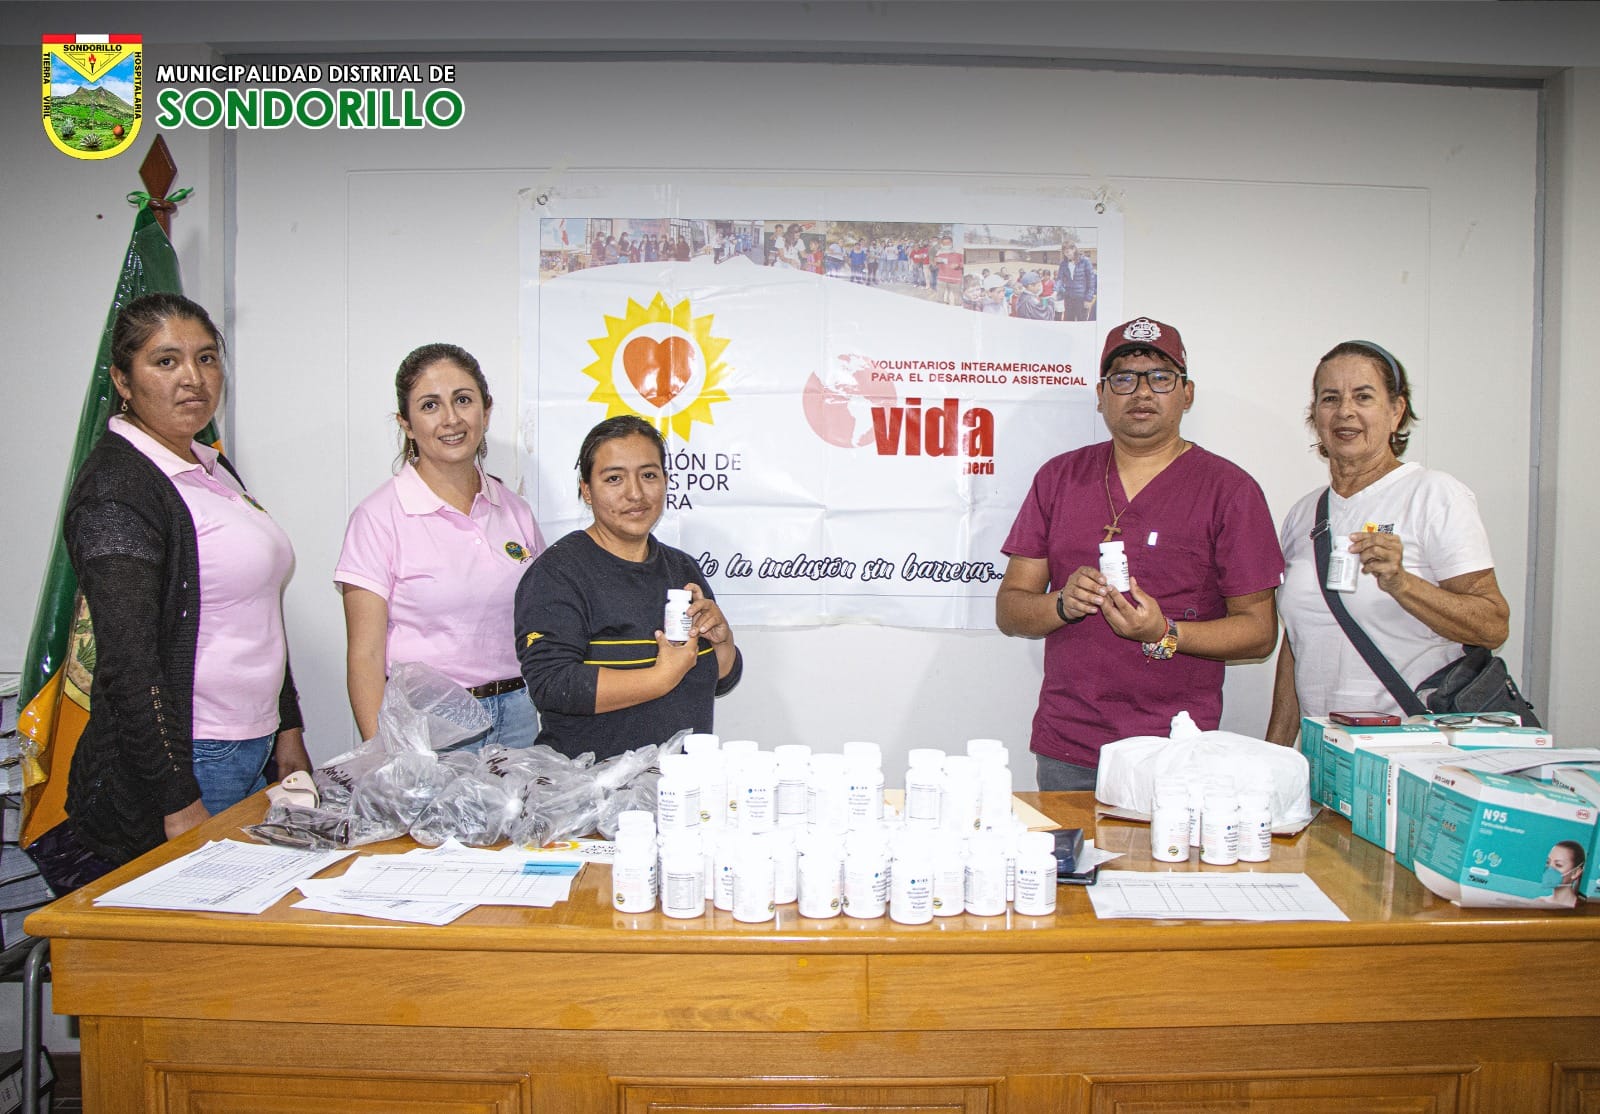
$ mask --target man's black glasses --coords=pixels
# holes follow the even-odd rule
[[[1186,377],[1181,373],[1161,368],[1142,371],[1121,371],[1112,373],[1103,377],[1102,381],[1115,395],[1131,395],[1137,390],[1139,378],[1147,381],[1152,392],[1160,394],[1172,392],[1178,384]]]

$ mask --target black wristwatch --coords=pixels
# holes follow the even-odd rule
[[[1075,617],[1069,617],[1064,609],[1064,586],[1058,591],[1055,605],[1058,616],[1064,624],[1071,625],[1082,621],[1086,616],[1086,614]]]

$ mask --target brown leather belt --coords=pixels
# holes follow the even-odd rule
[[[521,676],[513,678],[495,681],[472,687],[468,690],[473,697],[482,699],[516,691],[525,688],[525,681]]]

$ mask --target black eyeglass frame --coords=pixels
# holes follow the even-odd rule
[[[1482,712],[1484,713],[1449,713],[1431,716],[1431,722],[1439,726],[1454,728],[1462,728],[1479,726],[1486,727],[1513,727],[1520,726],[1520,718],[1512,713]]]
[[[1120,371],[1108,373],[1101,377],[1100,382],[1112,393],[1121,397],[1135,394],[1139,388],[1138,380],[1142,378],[1149,386],[1152,393],[1159,394],[1170,394],[1182,383],[1187,381],[1187,374],[1167,368],[1153,368],[1139,371]],[[1154,374],[1175,376],[1172,386],[1164,390],[1159,388],[1149,377]],[[1118,390],[1111,380],[1121,376],[1132,376],[1133,381],[1127,390]]]

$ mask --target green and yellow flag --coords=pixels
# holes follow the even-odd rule
[[[181,292],[177,257],[154,213],[141,203],[101,336],[97,357],[85,397],[54,528],[54,541],[21,674],[18,729],[23,738],[24,808],[22,845],[28,845],[63,820],[67,780],[74,748],[88,718],[95,650],[90,621],[67,555],[62,530],[62,513],[81,465],[106,428],[115,395],[109,376],[112,328],[119,310],[135,297],[152,292]],[[214,430],[208,429],[200,438],[215,441]]]

